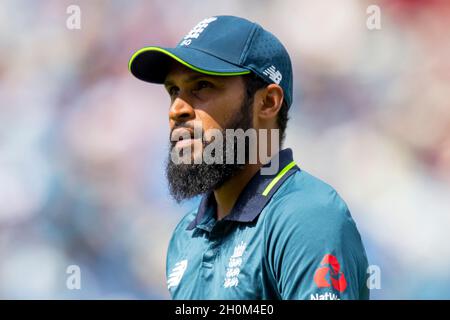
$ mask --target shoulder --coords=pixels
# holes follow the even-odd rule
[[[182,217],[173,230],[169,243],[169,253],[176,248],[178,248],[184,244],[186,239],[191,235],[192,230],[187,230],[190,223],[195,219],[198,209],[199,208],[197,208],[190,210]]]
[[[345,232],[352,230],[357,230],[346,203],[332,186],[302,170],[292,175],[280,188],[274,195],[266,208],[267,211],[264,218],[267,232],[278,233],[286,235],[291,233],[303,238],[302,240],[314,239],[314,242],[323,241],[337,240]]]
[[[175,227],[173,233],[172,238],[177,235],[188,231],[187,229],[189,225],[196,217],[198,210],[198,208],[194,208],[185,213]]]
[[[188,241],[186,241],[189,237],[192,231],[186,230],[189,225],[195,218],[198,209],[194,209],[187,212],[181,219],[177,224],[174,229],[170,238],[166,258],[166,268],[173,263],[172,259],[178,259],[179,255],[185,251],[185,246]]]
[[[186,213],[184,215],[181,219],[176,226],[174,230],[174,233],[176,233],[180,231],[185,231],[189,225],[195,218],[197,214],[198,210],[198,208],[193,208],[195,209],[190,210]]]
[[[333,257],[338,261],[340,270],[344,273],[350,288],[343,292],[333,284],[336,293],[341,297],[356,299],[367,296],[365,282],[368,262],[363,244],[359,233],[346,204],[333,187],[304,171],[300,171],[290,176],[275,194],[266,208],[263,216],[265,261],[269,271],[278,282],[282,296],[287,299],[296,298],[309,299],[312,294],[333,289],[318,287],[316,279],[316,271],[324,262],[326,257]]]
[[[317,222],[325,220],[340,220],[348,218],[348,208],[346,203],[332,186],[302,170],[292,175],[280,188],[274,195],[268,206],[271,210],[271,214],[267,217],[273,220],[280,220],[291,217],[293,215],[295,219],[302,218],[309,220],[312,219]]]

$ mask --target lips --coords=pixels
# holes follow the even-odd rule
[[[178,141],[185,140],[185,138],[189,133],[190,139],[193,139],[194,137],[194,130],[190,128],[186,128],[184,127],[182,128],[178,128],[173,130],[171,134],[171,140],[175,142]]]
[[[183,139],[185,140],[181,140],[177,142],[176,141],[175,147],[180,148],[184,148],[190,146],[196,142],[200,140],[198,139]]]

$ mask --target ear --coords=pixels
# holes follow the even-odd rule
[[[284,98],[283,90],[279,85],[275,84],[269,84],[267,87],[260,91],[260,96],[258,100],[259,101],[259,105],[257,109],[257,115],[261,121],[268,121],[272,119],[276,119],[279,111],[282,105]]]

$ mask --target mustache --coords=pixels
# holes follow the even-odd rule
[[[186,136],[187,132],[191,139],[195,138],[193,137],[199,138],[202,140],[203,144],[208,143],[208,141],[206,141],[205,131],[202,126],[194,126],[193,124],[187,123],[179,123],[181,124],[176,124],[171,130],[169,136],[170,143],[172,147],[179,141],[184,139]]]
[[[178,129],[185,129],[193,132],[194,130],[195,129],[193,124],[185,123],[177,123],[179,124],[175,124],[175,126],[171,129],[170,134],[171,137],[173,133],[173,132]],[[203,133],[203,128],[202,131]]]

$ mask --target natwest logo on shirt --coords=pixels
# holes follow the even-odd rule
[[[338,259],[334,255],[326,254],[323,258],[318,269],[316,271],[314,277],[314,281],[319,288],[327,288],[332,287],[336,290],[340,292],[344,292],[347,287],[347,282],[344,274],[341,269]]]
[[[317,294],[311,294],[310,296],[310,300],[340,300],[339,296],[333,293],[326,292],[328,293],[321,294],[315,293]]]

